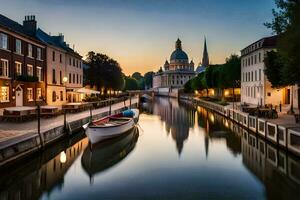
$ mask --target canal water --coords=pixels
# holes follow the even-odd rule
[[[0,199],[51,199],[55,200],[64,199],[202,199],[298,199],[300,195],[300,160],[296,157],[273,145],[220,116],[200,107],[194,107],[185,102],[179,102],[175,99],[161,98],[156,98],[155,102],[142,105],[138,128],[115,139],[90,147],[84,134],[79,134],[72,138],[60,142],[48,148],[42,153],[0,172]]]

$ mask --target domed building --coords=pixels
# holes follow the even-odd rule
[[[188,56],[182,49],[182,44],[180,39],[178,38],[175,44],[175,49],[172,53],[170,57],[170,63],[167,59],[165,63],[159,72],[156,73],[153,77],[153,88],[156,89],[169,93],[172,92],[172,88],[174,89],[178,89],[183,87],[186,82],[195,76],[196,72],[194,70],[194,63],[192,60],[189,62]]]

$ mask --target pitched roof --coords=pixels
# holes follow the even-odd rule
[[[1,26],[11,31],[22,35],[23,36],[32,39],[37,40],[39,39],[34,36],[30,35],[31,34],[27,32],[23,25],[20,24],[15,21],[12,20],[5,16],[0,14],[0,26]]]
[[[82,56],[69,47],[63,40],[63,42],[61,41],[60,40],[58,36],[52,36],[48,34],[39,28],[38,29],[36,35],[38,39],[50,45],[52,45],[59,48],[64,50],[67,51],[67,52],[79,57],[83,57]]]

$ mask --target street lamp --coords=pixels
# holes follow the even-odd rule
[[[66,84],[68,80],[68,77],[64,76],[63,79],[63,83]]]

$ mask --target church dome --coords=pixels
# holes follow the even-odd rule
[[[170,60],[188,60],[188,56],[187,55],[184,51],[180,49],[176,49],[171,55]]]
[[[186,53],[182,50],[181,42],[180,39],[177,39],[175,46],[176,50],[175,48],[175,51],[173,51],[170,57],[171,62],[173,60],[187,60],[188,62],[188,57]]]

